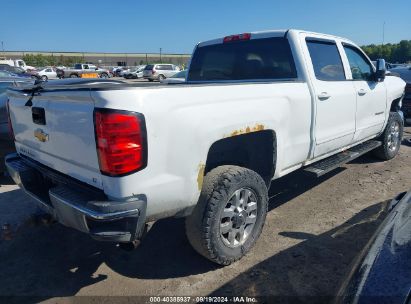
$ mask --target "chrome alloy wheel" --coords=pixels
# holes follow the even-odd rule
[[[233,193],[229,200],[228,200],[220,217],[220,236],[225,245],[229,247],[237,247],[244,244],[253,230],[257,219],[257,196],[254,191],[246,188],[240,188]]]
[[[388,135],[388,139],[387,142],[389,150],[394,151],[397,149],[400,143],[400,126],[398,122],[394,120],[390,127],[390,131]]]

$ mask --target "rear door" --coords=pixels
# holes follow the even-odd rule
[[[313,86],[316,110],[315,121],[315,144],[314,157],[316,157],[348,145],[352,142],[355,131],[356,99],[356,93],[351,82],[347,80],[346,75],[340,54],[340,46],[336,40],[330,39],[315,38],[303,35],[302,45],[305,47],[308,69]]]
[[[349,76],[352,80],[356,93],[357,104],[356,117],[356,131],[354,140],[358,141],[379,133],[383,127],[385,120],[385,116],[387,105],[387,95],[385,83],[376,81],[373,76],[374,72],[374,67],[370,61],[361,50],[351,44],[343,43],[343,47],[349,64],[351,76],[350,74]]]

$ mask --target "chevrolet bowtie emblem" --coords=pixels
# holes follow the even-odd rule
[[[34,131],[34,135],[39,141],[44,142],[48,141],[49,139],[49,135],[46,133],[41,129],[38,129]]]

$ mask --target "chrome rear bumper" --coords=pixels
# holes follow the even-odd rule
[[[5,163],[8,171],[14,182],[36,201],[43,210],[50,214],[58,221],[64,225],[89,234],[95,239],[122,242],[128,242],[140,239],[143,233],[145,224],[146,200],[145,195],[140,195],[137,200],[129,201],[109,201],[101,190],[94,188],[44,166],[32,160],[21,157],[17,154],[11,154],[6,157]]]

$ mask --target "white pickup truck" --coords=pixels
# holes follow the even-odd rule
[[[371,150],[384,161],[395,157],[400,147],[403,129],[403,118],[400,110],[405,84],[399,77],[385,75],[385,61],[378,60],[376,69],[362,50],[349,40],[334,36],[296,30],[279,30],[234,35],[196,44],[185,84],[152,85],[147,83],[131,84],[105,80],[65,80],[9,89],[8,107],[17,153],[7,157],[6,164],[12,179],[62,224],[90,234],[94,239],[136,244],[142,237],[147,223],[165,217],[186,217],[186,230],[189,241],[200,254],[217,263],[227,265],[239,259],[250,250],[260,235],[266,218],[270,182],[302,167],[311,174],[320,175]]]

